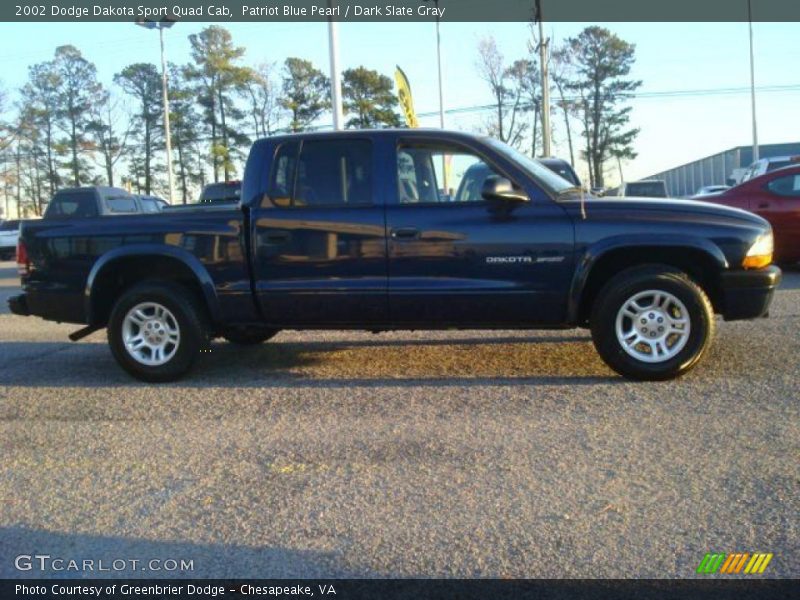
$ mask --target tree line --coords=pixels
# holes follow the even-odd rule
[[[52,59],[29,66],[27,80],[16,95],[14,120],[4,124],[0,144],[0,175],[3,179],[6,212],[13,201],[21,211],[40,215],[50,197],[61,187],[87,185],[124,185],[141,194],[155,194],[167,187],[161,69],[152,63],[132,62],[115,74],[110,89],[98,80],[96,67],[73,44],[56,48]],[[323,72],[308,60],[291,56],[281,63],[266,62],[253,66],[244,63],[245,48],[235,44],[228,29],[214,24],[189,37],[190,63],[168,65],[167,74],[176,199],[190,203],[196,190],[209,182],[234,179],[252,139],[287,131],[296,132],[312,128],[330,109],[330,81]],[[549,54],[553,118],[560,112],[571,163],[576,161],[574,129],[584,138],[578,155],[589,164],[591,184],[602,186],[607,161],[635,158],[632,144],[639,130],[629,127],[630,108],[623,103],[642,82],[627,79],[634,60],[635,48],[606,29],[591,27],[555,46]],[[483,131],[538,157],[542,137],[541,90],[535,31],[532,27],[527,56],[508,64],[491,36],[480,41],[476,69],[491,91],[494,107]],[[402,125],[392,78],[362,66],[342,72],[343,105],[349,129]],[[1,111],[9,99],[0,93]]]
[[[98,80],[96,67],[73,45],[56,47],[53,59],[29,66],[27,81],[18,92],[15,120],[5,124],[0,157],[6,205],[15,200],[20,208],[40,216],[49,198],[61,187],[88,185],[124,185],[143,195],[166,189],[165,138],[161,71],[155,64],[139,62],[127,65],[114,75],[112,90]],[[176,197],[189,203],[195,190],[209,182],[232,180],[253,139],[285,131],[297,132],[309,129],[330,107],[330,79],[308,60],[290,56],[281,65],[267,62],[252,67],[244,64],[245,48],[235,44],[228,29],[213,25],[189,36],[192,60],[186,65],[169,64],[167,72]],[[364,67],[345,70],[342,75],[342,95],[347,127],[400,126],[392,78]]]

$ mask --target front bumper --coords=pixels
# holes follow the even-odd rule
[[[16,315],[25,316],[30,316],[30,312],[25,294],[18,294],[20,295],[13,296],[8,299],[8,305],[11,312]]]
[[[722,293],[723,307],[722,315],[726,321],[735,320],[753,319],[766,316],[775,290],[781,282],[783,272],[777,266],[772,265],[761,269],[728,271],[722,274],[720,284]]]

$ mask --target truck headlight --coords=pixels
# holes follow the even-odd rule
[[[774,248],[773,235],[772,230],[770,232],[760,235],[752,245],[748,251],[742,265],[746,269],[762,268],[768,265],[772,262]]]

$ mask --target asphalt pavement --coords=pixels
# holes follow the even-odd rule
[[[94,573],[15,568],[15,556],[42,553],[66,559],[161,561],[161,568],[148,562],[102,575],[221,577],[691,577],[706,552],[774,552],[765,576],[800,577],[798,518],[800,511],[800,271],[787,273],[768,320],[719,324],[717,338],[705,362],[681,380],[662,383],[632,383],[618,377],[600,361],[585,330],[546,332],[286,332],[257,348],[242,348],[216,342],[187,380],[157,387],[132,380],[114,363],[101,331],[76,344],[66,338],[76,327],[9,315],[5,299],[19,288],[13,264],[1,263],[0,278],[0,577],[90,576]],[[192,569],[166,572],[170,560],[191,561]]]

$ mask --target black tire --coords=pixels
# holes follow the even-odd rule
[[[625,377],[637,380],[666,380],[678,377],[686,373],[698,363],[711,343],[715,329],[714,311],[711,303],[704,290],[680,270],[664,265],[645,265],[625,270],[612,278],[600,291],[593,304],[590,322],[593,342],[602,359],[614,370]],[[658,362],[648,362],[631,355],[617,336],[617,319],[623,306],[636,295],[650,290],[664,292],[678,299],[685,307],[689,323],[689,332],[681,350],[676,342],[669,348],[668,340],[681,339],[680,333],[666,339],[665,346],[667,357]],[[657,352],[649,345],[651,340],[644,338],[640,344],[627,344],[633,354],[649,349],[650,356]],[[621,319],[623,335],[625,324],[630,324],[634,329],[652,327],[649,322],[641,325],[630,317],[624,315]],[[650,308],[646,308],[647,315],[639,315],[646,318],[655,314],[657,318],[660,313],[649,313]],[[654,333],[651,329],[647,335],[659,337],[666,334]],[[674,351],[674,356],[668,355]]]
[[[277,329],[241,328],[226,330],[222,333],[222,337],[227,341],[233,344],[247,346],[260,344],[274,337],[280,331]]]
[[[112,309],[108,324],[108,340],[113,355],[122,368],[134,377],[142,381],[159,383],[177,380],[190,370],[200,352],[207,348],[210,340],[206,312],[198,299],[187,289],[180,285],[168,282],[154,281],[137,284],[122,294]],[[174,354],[163,364],[152,366],[141,363],[127,350],[124,341],[124,324],[127,314],[136,306],[145,303],[154,303],[164,307],[171,312],[179,332],[179,341],[175,346]]]

